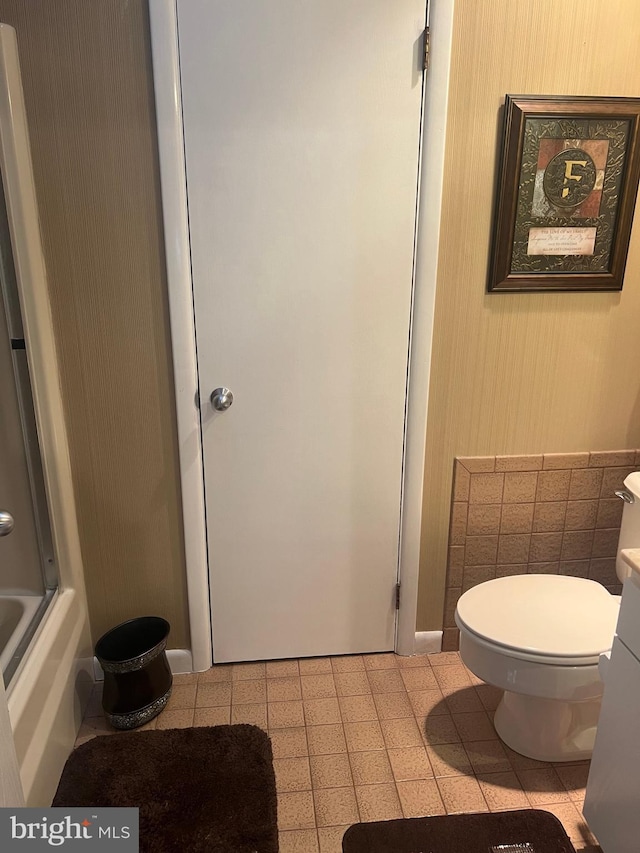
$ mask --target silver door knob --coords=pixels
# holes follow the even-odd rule
[[[233,404],[233,394],[229,388],[223,387],[214,389],[210,396],[211,403],[214,409],[218,411],[225,411]]]
[[[4,536],[9,535],[13,531],[14,527],[14,520],[12,516],[9,512],[3,511],[0,510],[0,536]]]

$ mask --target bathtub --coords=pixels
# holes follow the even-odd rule
[[[21,648],[25,641],[34,632],[30,628],[35,617],[41,607],[46,607],[51,598],[51,593],[46,599],[41,596],[32,595],[26,596],[0,595],[0,672],[8,672],[8,681],[19,664],[21,656]]]

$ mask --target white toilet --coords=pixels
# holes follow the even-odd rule
[[[591,757],[603,686],[598,670],[599,656],[611,649],[621,600],[595,581],[569,576],[530,574],[494,579],[475,586],[462,595],[457,604],[455,619],[460,631],[460,655],[467,667],[481,679],[506,691],[495,713],[494,724],[499,736],[509,747],[526,756],[545,761],[574,761]],[[640,472],[634,472],[625,479],[626,491],[619,494],[625,501],[616,565],[617,576],[623,581],[631,570],[621,555],[621,549],[640,547]]]

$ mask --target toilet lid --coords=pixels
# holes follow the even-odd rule
[[[574,658],[594,657],[611,648],[619,610],[619,600],[596,581],[567,576],[533,574],[499,578],[482,583],[465,592],[457,602],[456,619],[458,624],[491,643],[511,649],[549,657]]]

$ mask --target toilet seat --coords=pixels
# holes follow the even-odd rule
[[[537,663],[558,666],[593,666],[597,663],[599,655],[611,648],[619,610],[619,598],[610,594],[601,584],[588,579],[557,575],[529,574],[494,579],[475,586],[463,594],[458,601],[455,618],[459,629],[471,635],[477,643],[487,649],[507,656]]]

